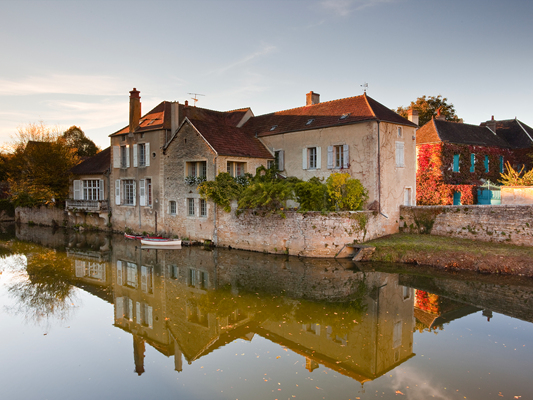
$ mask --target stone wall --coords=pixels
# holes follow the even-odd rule
[[[533,206],[523,205],[472,205],[468,206],[421,206],[413,207],[401,206],[400,229],[405,232],[416,233],[428,233],[435,235],[463,238],[477,240],[497,242],[506,242],[519,245],[533,246]]]
[[[29,208],[25,207],[17,207],[15,210],[15,217],[16,221],[24,224],[33,223],[37,225],[53,226],[54,225],[63,225],[67,223],[63,222],[68,220],[68,213],[63,209],[42,206],[42,207]]]
[[[370,211],[330,213],[323,215],[319,212],[300,213],[292,211],[285,212],[285,218],[279,215],[262,216],[259,212],[248,211],[236,216],[233,210],[230,214],[220,210],[217,213],[217,220],[216,243],[220,246],[230,246],[234,248],[272,253],[311,257],[335,257],[343,248],[346,244],[359,243],[367,241],[383,235],[388,220],[376,213]]]
[[[506,205],[533,205],[533,187],[529,186],[516,187],[510,186],[503,186],[501,189],[501,204]]]

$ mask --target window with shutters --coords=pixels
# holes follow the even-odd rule
[[[141,167],[146,166],[146,154],[147,156],[146,150],[146,146],[143,142],[142,144],[138,144],[138,148],[139,166]]]
[[[317,148],[315,147],[309,147],[311,148],[307,148],[308,168],[311,169],[316,169],[317,167]]]
[[[278,150],[274,151],[274,159],[273,164],[278,171],[283,171],[284,169],[284,150]]]
[[[401,168],[401,167],[405,167],[404,160],[404,143],[402,142],[396,142],[396,167]]]
[[[188,206],[188,215],[190,216],[194,216],[195,214],[195,202],[194,198],[189,198],[188,200],[187,198]]]
[[[151,179],[146,179],[146,205],[148,206],[152,206],[152,186]]]
[[[207,204],[206,200],[202,199],[198,200],[200,201],[200,217],[207,217]]]
[[[122,181],[123,187],[123,194],[124,192],[123,203],[125,205],[135,205],[135,184],[134,180],[128,179]]]
[[[129,161],[128,146],[121,146],[120,149],[120,162],[121,168],[125,168],[129,167]]]
[[[126,285],[131,287],[136,288],[138,284],[137,265],[133,263],[127,262],[126,265]]]
[[[227,172],[233,177],[244,176],[245,172],[246,172],[246,163],[244,162],[236,162],[228,161],[227,164]]]
[[[333,152],[334,168],[343,168],[344,162],[344,157],[343,146],[341,145],[335,145],[337,146],[333,146]]]

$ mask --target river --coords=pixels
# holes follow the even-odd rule
[[[142,249],[138,241],[126,240],[123,236],[21,225],[0,227],[0,334],[2,399],[334,399],[533,399],[531,384],[533,351],[533,281],[529,279],[440,272],[429,268],[390,264],[355,264],[347,260],[306,259],[232,250],[195,247],[167,250]]]

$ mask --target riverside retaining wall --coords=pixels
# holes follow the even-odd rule
[[[335,257],[347,244],[364,242],[384,235],[386,227],[391,222],[382,216],[371,211],[327,213],[313,212],[300,213],[293,211],[285,211],[285,218],[276,214],[265,216],[253,211],[246,211],[236,217],[234,210],[230,213],[219,211],[217,215],[217,222],[216,243],[221,246],[229,246],[239,249],[309,257]]]
[[[429,233],[434,235],[463,238],[493,242],[505,242],[520,245],[533,246],[533,205],[470,205],[466,206],[401,206],[400,215],[400,231],[412,233]]]
[[[32,208],[26,207],[17,207],[15,210],[15,221],[26,224],[32,224],[49,226],[58,225],[67,225],[64,221],[68,221],[68,213],[63,209],[58,209],[60,208],[41,206],[43,207],[36,207]]]

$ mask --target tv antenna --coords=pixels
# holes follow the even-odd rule
[[[368,88],[368,83],[365,82],[363,85],[359,85],[363,88],[363,91],[365,94]]]
[[[194,105],[196,108],[196,104],[199,99],[198,100],[197,96],[205,96],[204,94],[192,93],[188,93],[189,95],[193,95],[195,96],[191,98],[194,100]]]

